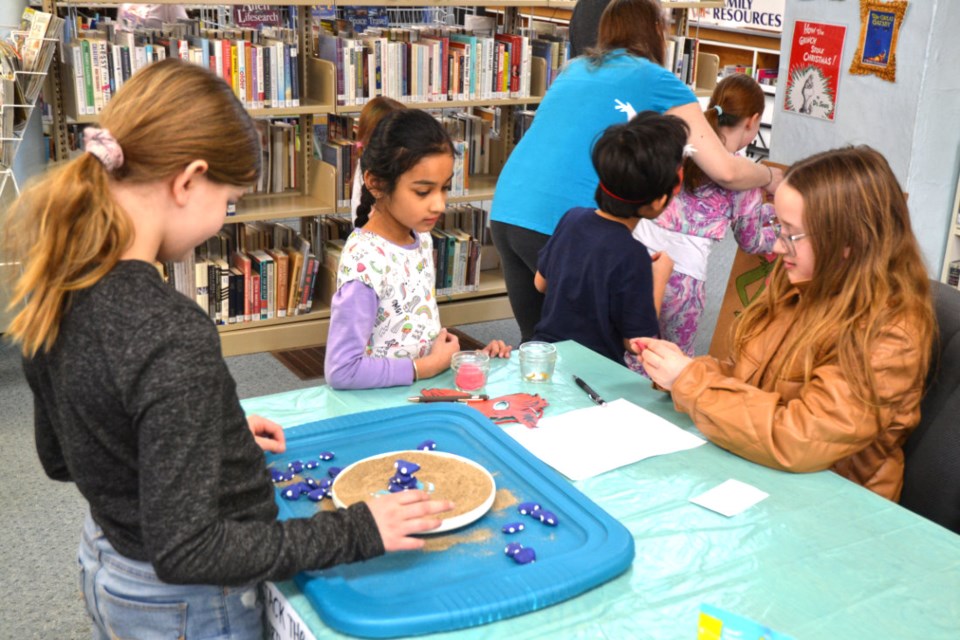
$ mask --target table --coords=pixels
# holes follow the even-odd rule
[[[708,443],[695,449],[642,461],[575,484],[577,488],[629,528],[637,545],[633,566],[621,576],[574,599],[529,614],[470,629],[426,636],[430,638],[626,638],[695,638],[700,605],[706,602],[755,620],[799,640],[822,638],[960,638],[960,536],[955,534],[832,473],[791,474],[759,466]],[[536,385],[520,381],[518,358],[493,362],[487,390],[491,396],[523,391],[542,394],[550,401],[547,416],[591,405],[589,399],[570,379],[578,374],[608,400],[622,397],[695,433],[690,418],[675,411],[669,398],[634,373],[573,342],[558,343],[559,360],[553,385]],[[450,372],[410,387],[362,391],[335,391],[325,386],[245,400],[242,404],[248,413],[259,413],[288,427],[351,413],[407,404],[406,398],[425,387],[453,387]],[[729,519],[687,501],[731,477],[770,493],[770,498]],[[295,612],[306,628],[287,630],[291,637],[344,638],[324,625],[292,581],[272,585],[282,598],[271,605]]]

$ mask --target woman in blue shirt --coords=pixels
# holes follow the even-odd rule
[[[575,206],[590,206],[599,180],[589,158],[592,144],[608,126],[627,121],[638,112],[648,110],[675,115],[686,122],[690,130],[689,143],[697,150],[692,158],[714,182],[733,190],[764,187],[772,193],[782,178],[781,171],[730,155],[706,120],[692,91],[664,67],[665,36],[662,11],[657,0],[612,0],[601,17],[596,50],[572,60],[548,90],[528,131],[512,152],[498,179],[491,212],[493,238],[500,254],[510,302],[524,341],[529,339],[540,316],[543,298],[534,285],[538,254],[564,213]]]

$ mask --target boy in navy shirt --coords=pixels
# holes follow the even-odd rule
[[[646,248],[632,237],[632,231],[641,218],[657,218],[680,186],[683,151],[689,133],[686,125],[678,118],[647,111],[639,114],[628,122],[608,127],[592,149],[592,161],[600,180],[595,193],[596,209],[581,207],[571,209],[564,215],[551,238],[539,254],[535,285],[545,296],[542,318],[535,328],[534,339],[551,342],[572,339],[622,365],[625,350],[632,350],[630,338],[657,336],[659,303],[674,264],[666,254],[651,257]]]

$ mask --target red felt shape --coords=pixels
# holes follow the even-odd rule
[[[536,394],[520,393],[515,393],[488,399],[484,401],[473,401],[467,404],[477,410],[498,424],[517,422],[530,428],[534,428],[548,405],[547,400]],[[461,396],[462,392],[452,389],[435,388],[422,390],[422,395],[430,397],[454,395]],[[498,404],[506,402],[506,407],[496,408]]]

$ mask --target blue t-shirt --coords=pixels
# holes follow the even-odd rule
[[[608,126],[628,121],[626,104],[636,112],[651,110],[662,113],[672,108],[697,101],[692,91],[670,72],[646,59],[631,55],[621,49],[611,52],[600,66],[595,66],[585,57],[573,59],[552,85],[543,100],[529,129],[511,153],[498,179],[491,208],[491,219],[550,235],[565,212],[574,207],[592,205],[598,180],[590,155],[594,143]]]
[[[554,233],[539,254],[538,271],[547,281],[547,288],[540,322],[536,326],[533,339],[551,342],[571,339],[619,363],[623,363],[624,339],[638,337],[657,337],[660,331],[653,297],[651,258],[645,246],[634,239],[629,229],[623,224],[600,217],[592,208],[573,208],[563,216]]]

